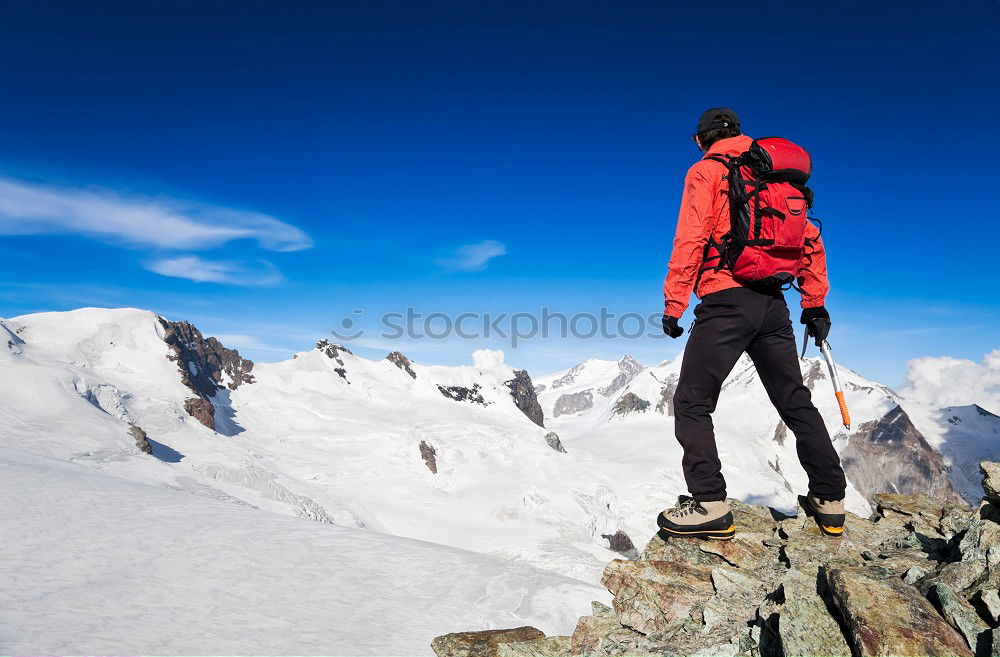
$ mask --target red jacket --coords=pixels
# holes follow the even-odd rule
[[[726,269],[701,271],[705,247],[710,236],[719,241],[730,229],[730,216],[727,192],[729,184],[723,179],[727,172],[725,165],[713,160],[703,159],[691,166],[686,175],[678,222],[666,279],[664,283],[665,313],[680,319],[688,305],[692,289],[699,298],[716,291],[741,286],[732,276],[731,272]],[[803,308],[823,306],[829,288],[824,247],[819,237],[819,231],[810,221],[807,225],[806,238],[814,242],[812,256],[799,272],[798,281],[803,293],[801,304]],[[735,156],[747,151],[753,139],[741,135],[717,141],[705,155],[724,154]]]

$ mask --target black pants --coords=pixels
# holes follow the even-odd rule
[[[696,321],[691,329],[674,398],[675,434],[684,451],[682,464],[687,485],[692,496],[699,501],[717,501],[726,499],[726,488],[715,440],[712,418],[724,381],[745,351],[752,359],[764,388],[783,421],[795,436],[798,457],[808,477],[810,492],[824,499],[843,499],[846,486],[845,478],[839,459],[820,414],[811,401],[810,391],[803,384],[788,308],[780,291],[767,293],[739,287],[708,294],[694,310]]]

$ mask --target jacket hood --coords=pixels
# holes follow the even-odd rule
[[[753,140],[751,137],[744,135],[736,135],[738,136],[722,139],[715,142],[705,154],[705,158],[711,155],[727,155],[734,156],[742,154],[748,150]]]

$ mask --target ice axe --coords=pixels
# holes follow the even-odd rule
[[[844,395],[842,386],[831,354],[831,350],[828,342],[824,339],[819,345],[821,352],[824,357],[829,370],[834,389],[835,395],[839,405],[843,424],[849,431],[852,426],[849,413]],[[807,349],[809,336],[807,327],[804,333],[803,342],[802,357],[804,357]]]

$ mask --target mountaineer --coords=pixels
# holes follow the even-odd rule
[[[838,537],[843,531],[846,481],[840,462],[822,418],[803,383],[789,312],[782,289],[790,285],[801,292],[801,321],[819,346],[830,331],[830,317],[823,304],[828,290],[825,253],[818,228],[807,217],[813,194],[806,185],[812,164],[808,152],[788,140],[773,137],[756,140],[741,134],[738,116],[729,108],[713,108],[701,114],[693,140],[705,155],[686,174],[675,239],[664,286],[665,309],[662,321],[664,333],[675,339],[684,332],[678,323],[693,291],[699,296],[674,398],[675,434],[683,449],[683,472],[691,497],[658,515],[657,523],[665,535],[728,539],[736,535],[711,419],[723,383],[743,353],[748,353],[769,396],[784,423],[795,434],[797,454],[809,480],[807,507],[825,534]]]

